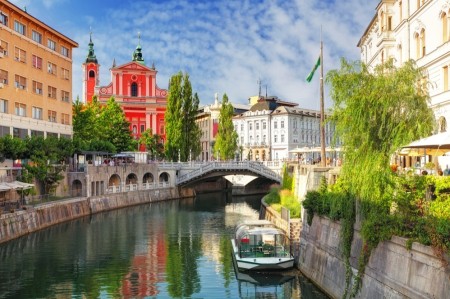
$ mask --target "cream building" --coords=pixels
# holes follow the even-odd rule
[[[435,115],[437,132],[446,131],[450,117],[450,101],[449,78],[450,54],[450,0],[381,0],[376,8],[376,13],[357,45],[361,50],[361,60],[369,66],[373,66],[382,63],[388,59],[393,58],[397,66],[411,59],[415,60],[418,66],[424,68],[428,81],[428,88],[431,98],[431,106]]]
[[[253,97],[249,99],[250,103],[254,103],[249,110],[233,118],[233,122],[235,130],[238,134],[238,145],[241,151],[240,155],[243,159],[261,161],[274,161],[298,159],[295,151],[301,148],[306,148],[313,150],[321,146],[320,135],[320,111],[311,110],[299,108],[298,104],[281,100],[276,97],[269,97],[265,96],[254,102]],[[335,128],[333,124],[327,123],[325,129],[326,147],[331,147],[335,132]],[[314,156],[319,157],[319,150]],[[338,147],[339,143],[334,146]]]
[[[8,1],[0,0],[0,137],[7,135],[22,138],[33,135],[41,136],[72,137],[72,49],[78,47],[77,43]]]

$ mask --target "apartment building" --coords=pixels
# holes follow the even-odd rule
[[[406,61],[411,59],[415,60],[418,66],[423,68],[428,83],[427,85],[431,100],[430,106],[434,111],[436,122],[436,132],[442,132],[447,131],[450,117],[450,91],[449,78],[450,56],[450,2],[446,0],[383,0],[377,5],[375,14],[357,45],[361,51],[361,60],[369,66],[374,66],[392,58],[397,66],[401,66]]]
[[[76,42],[29,14],[24,10],[5,0],[0,0],[0,137],[7,135],[22,138],[29,136],[41,136],[72,137],[72,50],[79,46]]]
[[[249,110],[233,118],[234,129],[238,134],[238,145],[243,159],[261,161],[275,161],[291,159],[297,159],[298,155],[297,150],[301,148],[308,148],[311,152],[321,146],[320,135],[320,111],[305,109],[298,107],[298,104],[279,99],[275,96],[261,97],[256,102],[253,97],[249,99],[250,103],[254,103]],[[341,146],[338,139],[334,145],[335,127],[333,123],[327,122],[325,126],[325,146],[331,148]],[[318,149],[315,157],[319,157]]]

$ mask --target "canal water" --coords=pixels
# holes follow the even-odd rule
[[[194,199],[185,199],[137,206],[94,215],[58,225],[0,245],[0,298],[201,298],[328,298],[295,270],[284,273],[236,274],[233,266],[230,241],[235,224],[244,219],[258,219],[260,197],[234,197],[222,193],[202,195]]]

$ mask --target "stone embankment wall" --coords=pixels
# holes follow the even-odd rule
[[[441,261],[434,253],[431,247],[421,245],[413,242],[411,250],[406,249],[406,238],[393,237],[390,241],[383,242],[372,252],[369,262],[366,267],[361,289],[356,298],[390,298],[394,299],[415,298],[423,298],[446,299],[450,298],[450,268]],[[345,266],[340,248],[340,224],[325,218],[314,216],[312,224],[303,223],[300,241],[300,256],[297,264],[300,271],[333,298],[342,298],[345,291],[346,275]],[[358,266],[358,259],[362,246],[362,242],[358,230],[356,230],[352,246],[351,259],[352,272],[356,275]]]
[[[17,211],[13,213],[7,213],[0,215],[0,243],[5,242],[50,226],[80,217],[96,213],[120,208],[128,206],[137,205],[152,202],[174,199],[180,197],[176,188],[166,188],[162,189],[139,191],[132,191],[125,193],[108,194],[99,196],[86,198],[87,197],[52,202],[34,207],[29,207],[25,210]],[[190,194],[184,194],[185,197]]]
[[[285,231],[289,236],[291,242],[292,254],[297,262],[299,256],[300,240],[300,236],[301,228],[302,224],[301,219],[298,218],[294,219],[290,219],[289,223],[286,220],[282,219],[281,215],[267,204],[265,202],[263,198],[261,201],[260,219],[269,220],[279,228]]]

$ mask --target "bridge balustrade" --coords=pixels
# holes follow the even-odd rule
[[[248,170],[255,173],[279,182],[281,181],[281,176],[280,176],[270,169],[269,169],[262,163],[255,161],[218,161],[214,162],[207,162],[199,165],[199,168],[193,170],[188,173],[181,175],[177,178],[177,184],[181,184],[190,180],[196,177],[199,177],[203,175],[212,171],[223,170],[223,171],[244,170]]]

